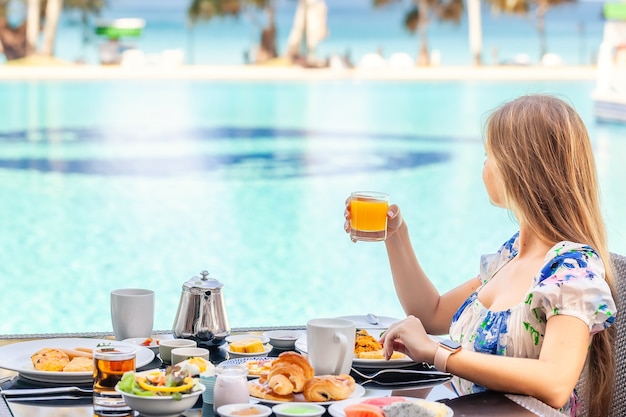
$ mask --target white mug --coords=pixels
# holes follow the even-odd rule
[[[154,291],[146,289],[127,288],[129,289],[116,289],[111,292],[111,317],[113,330],[116,340],[122,340],[130,338],[150,337],[152,335],[154,315]]]
[[[351,368],[354,355],[355,331],[355,323],[349,320],[334,318],[320,318],[307,321],[307,353],[308,359],[314,369],[316,375],[330,375],[349,374]]]

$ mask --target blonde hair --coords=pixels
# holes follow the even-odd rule
[[[552,245],[562,241],[584,243],[594,248],[604,262],[606,273],[605,278],[614,295],[613,276],[604,223],[600,209],[598,184],[593,153],[587,130],[581,118],[571,106],[556,97],[542,95],[527,95],[506,103],[491,114],[487,122],[485,146],[498,174],[505,205],[538,236],[545,242]],[[613,343],[615,331],[613,326],[607,330],[597,333],[593,337],[586,364],[585,386],[591,388],[584,391],[585,408],[593,415],[602,416],[608,415],[614,384],[614,367]]]

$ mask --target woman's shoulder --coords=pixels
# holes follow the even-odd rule
[[[611,325],[614,321],[616,308],[609,285],[605,280],[605,267],[597,252],[589,245],[573,242],[560,242],[551,248],[546,257],[546,263],[537,277],[529,299],[529,308],[536,313],[543,310],[546,320],[555,315],[568,315],[577,317],[587,323],[592,333],[599,331]]]
[[[559,271],[566,271],[568,277],[572,278],[576,271],[580,271],[583,274],[575,274],[590,278],[590,275],[595,275],[604,278],[604,265],[595,249],[586,244],[568,241],[561,241],[553,246],[546,255],[545,259],[545,263],[539,278],[539,283],[554,275]]]
[[[480,279],[483,284],[487,282],[495,273],[502,266],[516,255],[519,249],[519,230],[499,248],[497,252],[489,254],[485,254],[481,256],[480,275]]]

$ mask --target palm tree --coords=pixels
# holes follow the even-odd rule
[[[53,53],[56,34],[61,11],[63,7],[63,0],[47,0],[45,12],[45,23],[43,29],[43,37],[42,46],[40,51],[41,55],[51,57]]]
[[[430,63],[427,29],[429,23],[432,18],[436,18],[441,21],[452,21],[459,24],[464,10],[463,0],[412,0],[412,5],[406,13],[404,17],[404,27],[412,34],[419,32],[421,43],[420,50],[418,56],[418,65],[429,65]],[[383,7],[401,0],[373,0],[374,7]]]
[[[260,44],[256,56],[256,62],[264,62],[278,56],[276,44],[276,35],[275,12],[274,0],[193,0],[188,9],[188,15],[191,27],[201,21],[208,21],[215,17],[237,17],[250,7],[257,10],[262,10],[267,16],[267,23],[261,31]]]
[[[46,56],[53,56],[55,38],[62,9],[80,9],[83,13],[83,24],[87,26],[87,15],[91,13],[98,13],[104,6],[106,0],[22,0],[26,6],[26,18],[19,25],[14,27],[10,25],[7,19],[7,8],[12,0],[0,0],[0,41],[4,53],[7,60],[13,60],[37,53]],[[37,40],[41,31],[43,31],[43,38],[41,48],[37,51]]]
[[[0,0],[0,43],[2,47],[2,50],[7,60],[13,60],[24,57],[26,54],[26,21],[22,22],[19,26],[15,27],[11,26],[7,17],[7,4],[9,0]]]
[[[98,16],[106,6],[106,0],[64,0],[63,6],[65,10],[77,10],[80,14],[80,21],[82,29],[82,38],[83,54],[87,46],[90,41],[93,30],[90,24],[90,15]]]
[[[491,4],[492,10],[496,13],[502,12],[505,13],[527,15],[533,7],[535,10],[536,24],[540,40],[540,60],[547,52],[547,42],[545,30],[545,16],[549,8],[556,5],[568,2],[573,2],[577,0],[487,0],[487,2]]]

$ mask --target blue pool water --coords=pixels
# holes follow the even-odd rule
[[[587,123],[593,139],[612,251],[626,253],[626,195],[623,190],[626,154],[626,126],[595,123],[590,96],[593,82],[361,82],[339,81],[279,83],[187,81],[160,81],[40,82],[0,82],[3,110],[0,114],[0,292],[2,296],[0,334],[56,332],[110,331],[109,291],[122,287],[146,287],[156,290],[155,329],[171,329],[183,282],[205,269],[222,281],[231,327],[303,324],[311,317],[373,313],[401,317],[382,243],[352,243],[342,229],[344,201],[352,190],[367,189],[389,192],[391,201],[401,205],[419,258],[441,292],[477,274],[479,254],[493,251],[517,229],[507,213],[490,205],[480,179],[483,160],[482,127],[487,113],[503,101],[525,93],[555,93],[572,101]]]

